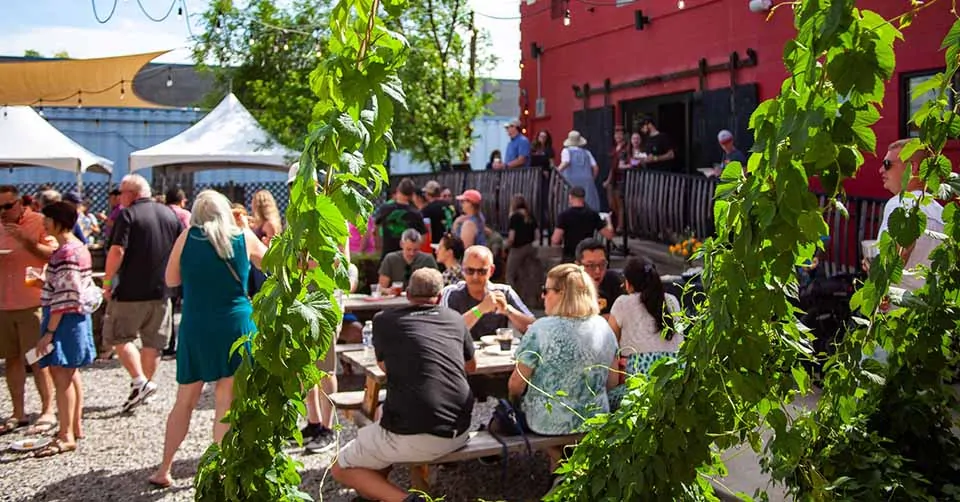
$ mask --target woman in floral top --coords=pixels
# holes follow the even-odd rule
[[[441,239],[435,251],[437,262],[444,266],[443,278],[445,286],[456,284],[463,280],[461,265],[465,250],[462,240],[450,233],[446,233]]]
[[[609,411],[606,391],[617,383],[616,374],[608,370],[616,363],[617,341],[607,322],[600,316],[594,282],[580,265],[564,264],[553,268],[547,275],[543,296],[547,316],[536,321],[528,328],[517,349],[517,366],[509,380],[509,394],[512,401],[519,402],[531,431],[543,435],[566,435],[579,431],[585,420],[597,414]],[[561,457],[562,447],[548,449],[552,471]]]
[[[39,362],[40,367],[49,367],[55,384],[59,426],[56,440],[36,453],[35,457],[47,457],[76,450],[77,440],[83,437],[81,419],[83,393],[80,375],[77,369],[91,364],[96,355],[92,333],[91,312],[99,306],[98,291],[92,282],[91,259],[88,249],[71,233],[78,217],[76,207],[68,202],[57,202],[42,208],[46,232],[55,238],[59,245],[48,263],[41,295],[43,335],[37,346],[37,354],[46,354]],[[53,348],[47,353],[49,344]]]

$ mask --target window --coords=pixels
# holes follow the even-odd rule
[[[938,93],[938,89],[932,89],[913,99],[913,91],[921,86],[942,70],[930,70],[901,75],[901,122],[900,127],[901,137],[919,137],[919,128],[910,121],[914,114],[921,109],[924,104],[931,100],[936,99]],[[950,94],[949,107],[953,107],[955,102],[955,96]],[[958,82],[954,82],[955,89]]]

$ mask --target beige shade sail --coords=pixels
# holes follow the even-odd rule
[[[140,108],[168,108],[143,99],[134,94],[133,79],[146,64],[169,50],[149,53],[106,58],[0,62],[0,105],[12,106],[19,105],[51,107],[58,106],[123,107]]]

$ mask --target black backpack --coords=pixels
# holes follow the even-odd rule
[[[524,413],[516,408],[507,400],[499,399],[487,427],[488,432],[502,445],[502,461],[501,483],[505,485],[506,479],[508,456],[508,449],[507,444],[503,437],[521,436],[525,443],[528,456],[532,456],[532,448],[525,434],[529,431]]]

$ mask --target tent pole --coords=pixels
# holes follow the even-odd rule
[[[83,197],[83,190],[82,171],[80,167],[80,161],[78,158],[77,163],[77,190]]]

